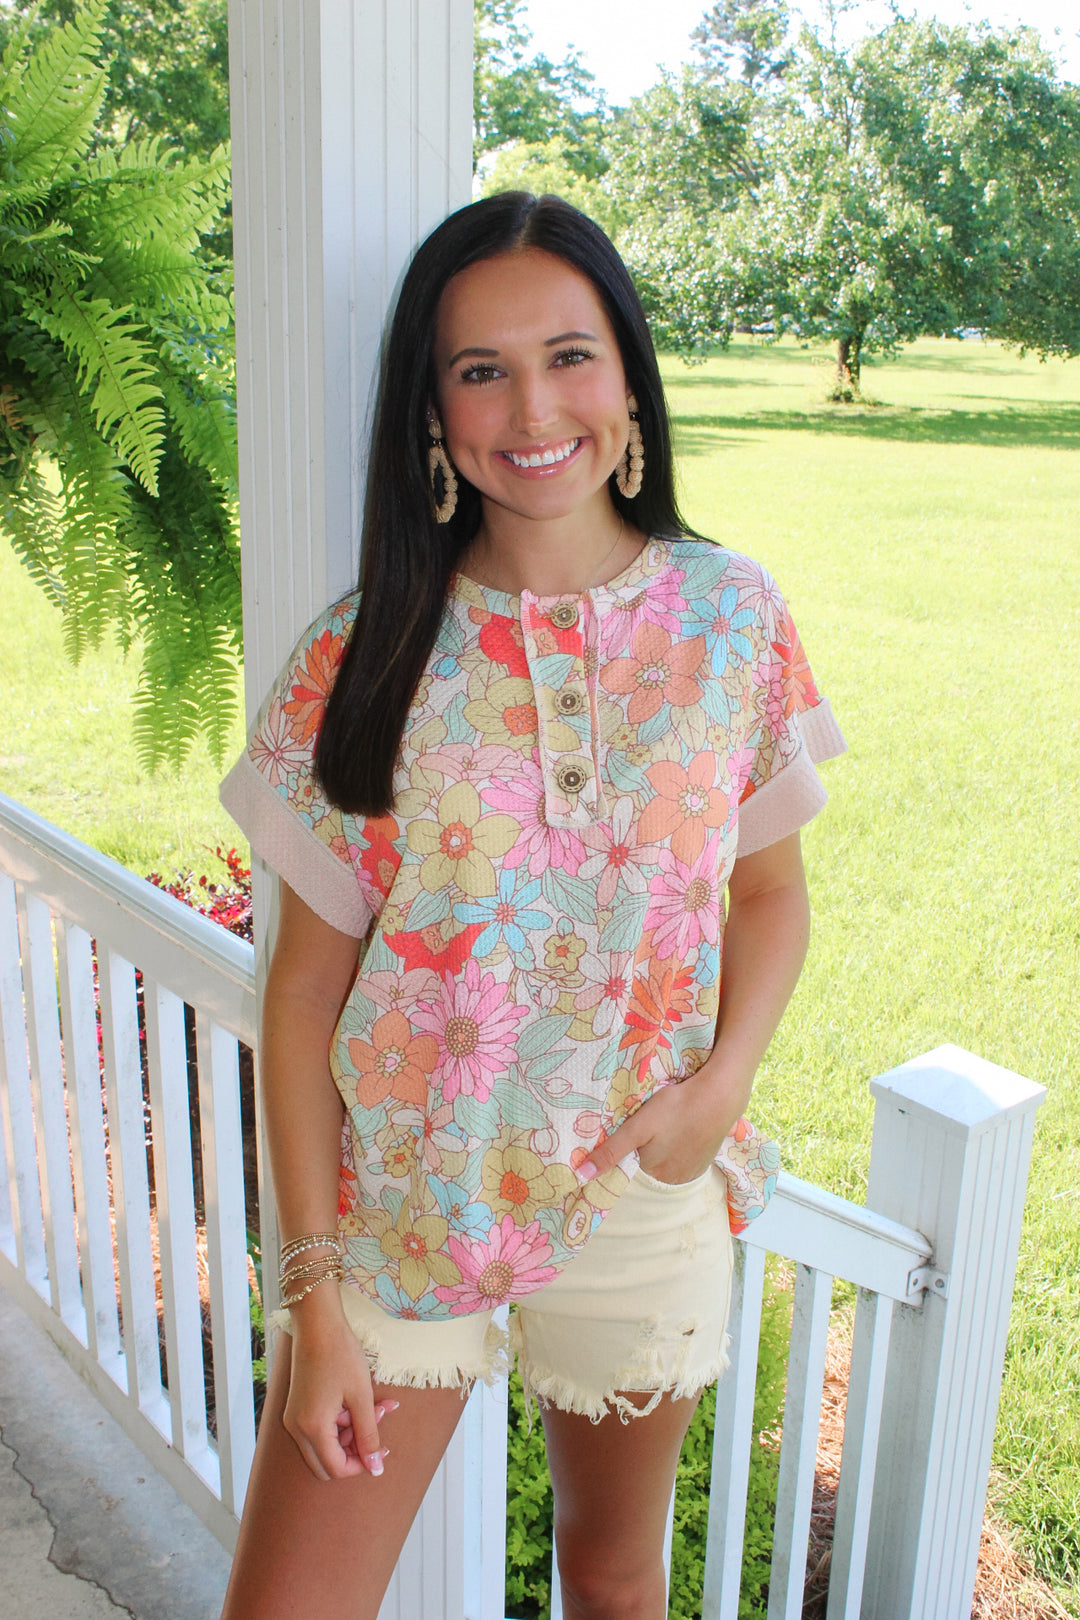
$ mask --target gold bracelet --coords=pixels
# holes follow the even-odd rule
[[[324,1255],[310,1261],[290,1266],[287,1270],[283,1270],[279,1277],[279,1285],[283,1287],[305,1277],[313,1275],[326,1266],[342,1266],[341,1257],[332,1255]]]
[[[344,1275],[343,1270],[336,1271],[327,1271],[324,1275],[313,1280],[297,1293],[281,1298],[281,1308],[290,1308],[296,1305],[322,1283],[329,1280],[334,1280],[340,1283]]]
[[[283,1246],[280,1253],[280,1264],[283,1268],[288,1261],[305,1250],[322,1246],[332,1247],[340,1254],[340,1240],[337,1232],[331,1233],[312,1233],[299,1238]]]

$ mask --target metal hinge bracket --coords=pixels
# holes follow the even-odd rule
[[[906,1295],[908,1299],[912,1299],[925,1292],[941,1298],[947,1298],[949,1290],[949,1274],[936,1270],[927,1263],[914,1268],[908,1273]]]

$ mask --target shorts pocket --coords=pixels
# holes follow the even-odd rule
[[[643,1182],[647,1186],[667,1194],[680,1194],[701,1186],[712,1176],[715,1166],[711,1164],[699,1176],[687,1182],[671,1183],[655,1178],[639,1166],[632,1180]]]

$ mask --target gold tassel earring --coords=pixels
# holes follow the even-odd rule
[[[630,394],[628,401],[630,419],[628,445],[616,467],[616,483],[621,494],[627,499],[634,499],[639,493],[642,486],[644,463],[644,446],[639,424],[639,412],[636,398]]]
[[[435,515],[440,525],[449,522],[456,511],[458,486],[456,475],[445,447],[441,422],[432,414],[428,424],[431,441],[428,452],[428,464]],[[437,474],[442,476],[443,495],[440,503],[437,491]]]

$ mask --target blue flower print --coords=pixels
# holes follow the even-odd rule
[[[380,1302],[392,1316],[407,1320],[439,1319],[445,1311],[433,1294],[414,1300],[390,1280],[386,1272],[381,1272],[376,1279],[375,1286]]]
[[[742,660],[749,660],[752,655],[752,644],[749,638],[741,633],[755,618],[754,610],[747,607],[737,610],[738,590],[733,584],[724,589],[717,603],[698,598],[689,605],[693,628],[703,630],[712,646],[712,673],[718,677],[725,673],[733,653]]]
[[[473,956],[483,958],[492,952],[500,940],[504,940],[517,965],[531,965],[534,957],[523,930],[547,929],[552,920],[546,912],[528,909],[541,892],[541,882],[537,880],[526,883],[515,893],[519,874],[518,869],[503,868],[499,876],[497,894],[473,901],[456,903],[453,908],[455,919],[466,924],[482,923],[486,925],[474,943]]]
[[[441,1215],[448,1221],[451,1231],[479,1240],[487,1236],[492,1220],[492,1212],[487,1204],[470,1202],[470,1193],[462,1185],[429,1175],[427,1179],[427,1187],[434,1195]]]

